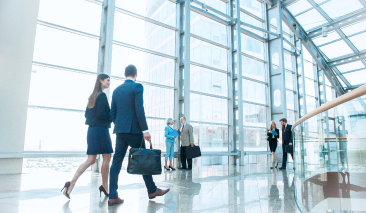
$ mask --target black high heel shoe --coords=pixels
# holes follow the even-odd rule
[[[101,185],[99,188],[100,194],[100,198],[101,196],[102,191],[106,197],[107,196],[110,195],[106,192],[105,188]]]
[[[176,169],[170,166],[168,167],[172,170],[176,170]]]
[[[279,167],[278,166],[278,163],[277,161],[275,168]]]
[[[63,190],[63,194],[69,199],[71,199],[70,196],[67,191],[68,191],[69,186],[70,188],[71,183],[70,182],[66,182],[64,186],[61,190],[61,193]]]
[[[170,168],[168,168],[164,166],[165,170],[169,170],[170,172]]]

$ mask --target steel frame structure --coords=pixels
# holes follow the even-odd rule
[[[100,36],[87,33],[38,20],[38,24],[99,40],[98,65],[97,72],[76,69],[34,61],[33,65],[74,72],[94,75],[101,73],[111,74],[112,49],[114,45],[122,46],[173,60],[175,64],[174,86],[170,86],[147,82],[139,82],[146,85],[174,90],[174,114],[175,127],[179,126],[180,117],[185,116],[188,122],[224,126],[228,126],[228,152],[204,153],[208,156],[216,154],[223,156],[228,156],[231,164],[239,163],[241,165],[245,164],[245,155],[269,154],[267,151],[248,151],[244,150],[245,142],[244,128],[266,129],[266,127],[255,127],[244,125],[244,103],[265,107],[267,125],[274,119],[277,123],[280,118],[287,118],[289,111],[294,113],[296,119],[306,114],[306,95],[303,52],[302,45],[308,50],[320,68],[319,75],[323,77],[323,83],[319,82],[317,78],[313,79],[315,84],[325,88],[324,76],[327,76],[333,87],[340,95],[346,91],[340,83],[335,74],[314,44],[311,39],[285,7],[297,1],[289,0],[285,1],[275,0],[257,1],[262,3],[264,18],[259,17],[251,13],[240,6],[240,0],[220,0],[226,4],[226,14],[197,0],[168,0],[176,4],[176,23],[175,27],[115,6],[115,0],[86,0],[102,6],[102,14]],[[175,53],[171,55],[113,40],[114,12],[118,12],[173,31],[175,35]],[[228,123],[203,122],[191,119],[190,104],[191,93],[227,100],[228,106]],[[228,92],[227,96],[217,95],[191,90],[190,79],[190,69],[191,65],[208,69],[213,72],[224,73],[227,77]],[[191,61],[191,37],[223,49],[227,52],[227,69],[222,69]],[[191,11],[225,26],[227,30],[227,45],[222,44],[203,37],[190,32]],[[248,80],[265,86],[266,96],[266,104],[243,100],[243,80]],[[242,71],[245,67],[242,60],[243,56],[263,63],[266,71],[265,81],[257,80],[243,75]],[[262,42],[265,47],[264,59],[245,53],[242,49],[243,37],[237,35],[246,35]],[[248,23],[240,21],[240,15],[247,15],[263,23],[265,27],[261,28]],[[294,89],[286,89],[286,71],[294,75]],[[287,109],[286,92],[292,92],[295,98],[294,103],[294,109]],[[293,62],[293,70],[285,69],[285,52],[290,54]],[[315,90],[317,93],[314,98],[320,103],[325,92],[320,92],[316,86]],[[294,35],[283,32],[282,21],[289,26]],[[247,29],[249,28],[263,32],[265,36],[260,36]],[[46,110],[76,111],[72,109],[52,108]],[[274,53],[278,53],[278,66],[273,57]],[[272,26],[270,20],[277,19],[277,26]],[[45,109],[45,107],[29,105],[30,108]],[[178,153],[180,144],[179,140],[174,149]],[[284,48],[284,42],[290,45],[292,50]],[[124,80],[124,77],[110,76],[115,79]],[[147,117],[153,119],[165,119],[160,117]],[[347,84],[347,89],[351,89],[353,85]],[[292,39],[286,39],[284,35],[288,36]],[[278,90],[280,103],[278,106],[278,94]],[[315,69],[315,76],[319,73]]]

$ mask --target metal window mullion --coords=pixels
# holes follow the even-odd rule
[[[183,65],[184,63],[184,78],[183,83],[184,89],[183,94],[184,92],[184,115],[189,123],[190,119],[190,41],[191,35],[190,35],[191,13],[191,1],[186,0],[183,4],[184,8],[184,22],[183,22],[185,26],[184,29],[185,29],[184,34],[184,45],[183,49],[184,59]]]
[[[73,29],[62,26],[47,22],[39,20],[38,19],[37,24],[40,25],[52,28],[59,30],[60,30],[71,33],[78,35],[100,40],[99,39],[101,38],[97,35],[96,35]]]
[[[194,34],[192,33],[191,32],[191,37],[211,44],[227,50],[230,48],[224,45],[210,40]]]
[[[230,25],[226,27],[227,37],[228,52],[227,57],[227,70],[229,74],[227,77],[228,89],[228,126],[228,151],[231,152],[236,152],[235,130],[234,121],[234,109],[233,107],[235,103],[235,93],[233,83],[234,85],[234,80],[233,80],[235,73],[234,75],[235,70],[233,69],[234,65],[234,60],[232,52],[234,48],[232,40],[232,25],[231,27]],[[233,16],[232,11],[232,1],[231,1],[227,3],[226,4],[226,11],[229,16]],[[230,164],[235,165],[236,163],[236,157],[232,157],[228,159],[229,163]]]
[[[327,101],[326,86],[325,82],[325,78],[324,71],[323,70],[319,70],[318,73],[318,77],[319,79],[321,76],[322,80],[321,84],[318,78],[319,85],[323,88],[323,91],[320,91],[320,97],[319,97],[321,100],[321,95],[323,95],[323,103],[321,102],[320,101],[321,105],[326,103]],[[328,110],[324,112],[325,116],[326,130],[326,136],[328,139],[329,135],[329,121]]]
[[[191,61],[190,64],[196,66],[202,67],[203,68],[210,69],[210,70],[226,74],[230,74],[228,71],[216,68],[209,66],[199,63]],[[183,61],[184,63],[184,60]]]
[[[258,61],[263,63],[267,63],[265,60],[257,58],[258,57],[252,56],[250,55],[243,52],[242,51],[241,55],[247,57]]]
[[[141,20],[157,25],[171,30],[178,31],[178,29],[167,24],[151,19],[147,17],[142,16],[124,9],[117,7],[116,6],[116,11],[124,14]]]
[[[269,34],[279,37],[279,34],[274,33],[268,30],[263,29],[259,27],[257,27],[253,25],[243,22],[241,22],[241,25],[243,25],[259,31]]]
[[[241,37],[240,12],[240,0],[235,0],[235,4],[236,6],[235,10],[237,22],[235,23],[236,37],[234,36],[234,32],[232,29],[232,37],[236,39],[237,47],[236,51],[238,76],[237,81],[236,79],[238,88],[234,88],[237,92],[238,96],[238,116],[237,121],[239,122],[236,122],[239,129],[238,135],[239,147],[240,156],[239,163],[240,165],[244,165],[244,140],[243,121],[244,117],[243,116],[243,100],[242,81],[243,83],[242,74],[242,62]]]
[[[207,12],[201,9],[191,5],[190,7],[192,11],[193,11],[201,15],[206,17],[207,18],[211,19],[219,23],[227,26],[228,24],[229,26],[229,22],[217,16]]]
[[[212,11],[212,12],[222,16],[233,21],[235,21],[235,19],[228,15],[208,5],[197,0],[191,0],[192,2],[201,6],[205,5],[206,9]]]
[[[267,39],[256,34],[250,31],[243,28],[241,28],[240,33],[244,34],[251,37],[264,43],[266,43],[268,40]]]
[[[277,21],[277,32],[280,33],[280,37],[275,39],[275,37],[269,34],[269,64],[271,87],[271,95],[272,99],[271,106],[271,120],[279,121],[282,118],[287,118],[287,105],[286,90],[285,81],[286,83],[285,74],[284,52],[283,41],[282,18],[283,14],[280,0],[273,0],[273,7],[269,7],[267,4],[267,12],[268,20],[272,20],[274,17]],[[280,91],[281,104],[277,107],[274,103],[274,91]],[[278,68],[273,68],[275,67],[270,65],[273,64],[272,57],[277,52],[279,61]],[[271,27],[271,23],[267,22],[268,29]]]
[[[266,21],[261,18],[257,16],[242,8],[240,8],[240,11],[249,16],[263,23],[266,23],[264,22]]]
[[[190,92],[194,94],[196,94],[206,96],[217,98],[224,99],[229,99],[229,97],[217,95],[209,93],[206,93],[198,91],[191,90]]]
[[[244,76],[242,76],[243,79],[258,83],[263,84],[267,86],[268,86],[268,83],[258,80]]]
[[[168,58],[175,60],[178,58],[174,56],[173,56],[158,52],[144,48],[143,48],[136,46],[125,43],[119,41],[115,41],[114,39],[113,44],[125,47],[132,49],[133,49],[143,52],[156,55],[163,57]]]

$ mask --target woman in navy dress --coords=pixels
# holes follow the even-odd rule
[[[87,152],[88,158],[84,163],[80,165],[73,178],[71,181],[65,183],[63,194],[70,199],[70,194],[74,187],[78,179],[88,167],[95,163],[97,154],[102,154],[103,158],[103,162],[101,170],[102,174],[102,185],[99,187],[100,195],[102,191],[107,197],[108,195],[109,166],[113,150],[111,140],[109,133],[109,129],[111,126],[110,108],[106,94],[102,91],[110,87],[110,77],[105,74],[99,74],[97,78],[93,92],[90,96],[85,113],[86,120],[85,124],[89,126],[87,134]]]

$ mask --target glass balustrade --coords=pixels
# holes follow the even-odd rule
[[[366,110],[364,100],[358,98],[347,102],[313,117],[300,124],[293,130],[294,136],[295,180],[295,195],[297,204],[303,212],[341,212],[345,211],[350,212],[364,212],[366,208]]]

